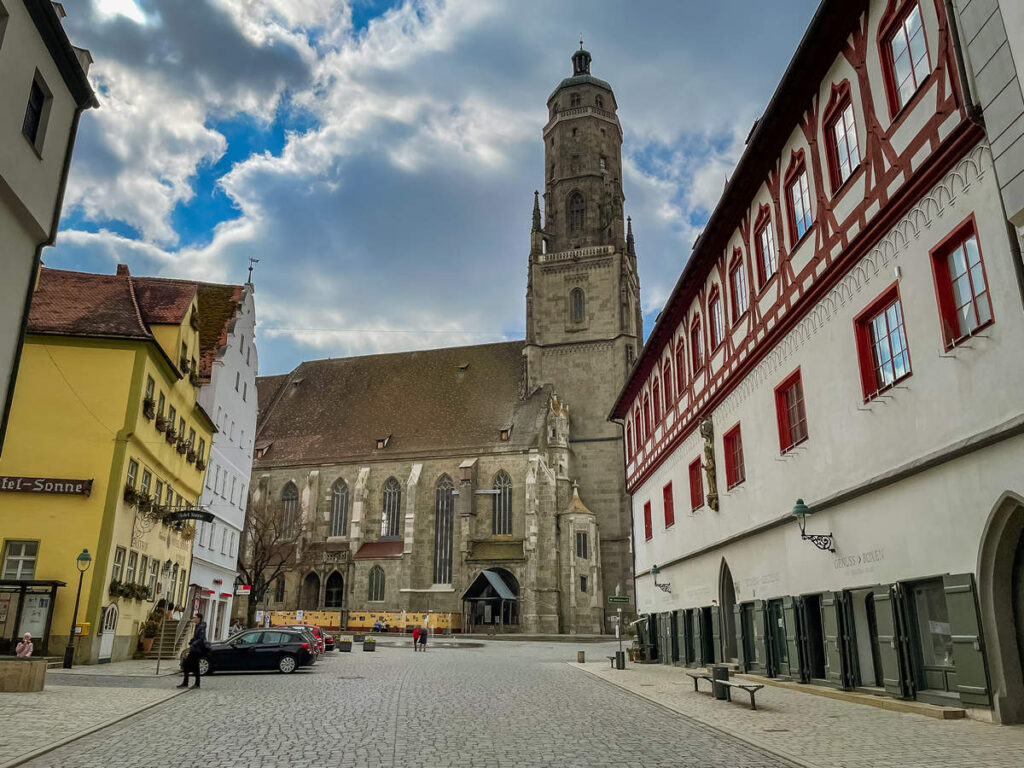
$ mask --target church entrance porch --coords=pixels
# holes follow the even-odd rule
[[[465,631],[472,633],[477,626],[496,628],[502,631],[510,627],[519,627],[519,585],[515,577],[508,571],[496,568],[481,571],[462,595]]]

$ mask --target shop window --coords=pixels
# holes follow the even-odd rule
[[[5,545],[2,573],[2,578],[6,580],[32,580],[35,576],[36,564],[39,541],[17,540],[8,540]]]
[[[755,248],[757,259],[758,287],[762,288],[773,277],[777,270],[778,258],[772,224],[768,211],[768,207],[764,206],[759,214],[755,228]]]
[[[708,308],[710,341],[710,351],[716,350],[722,343],[724,339],[724,328],[722,304],[721,297],[718,286],[714,286],[710,293]]]
[[[745,480],[745,473],[740,425],[738,424],[724,434],[723,440],[726,470],[727,490],[737,486]]]
[[[955,230],[931,252],[931,260],[945,347],[950,349],[993,321],[992,308],[986,273],[973,216]]]
[[[879,31],[882,50],[883,79],[892,116],[896,115],[910,100],[927,77],[930,71],[928,49],[919,6],[917,2],[892,4],[892,14],[882,20]]]
[[[776,409],[781,453],[785,453],[806,440],[808,436],[804,398],[800,369],[796,370],[775,389]]]
[[[646,501],[643,507],[645,540],[650,541],[653,535],[652,515],[651,508],[651,501]]]
[[[736,324],[748,310],[749,300],[745,270],[745,265],[741,254],[737,249],[729,270],[730,295],[732,310],[732,324]]]
[[[665,527],[670,529],[674,524],[674,510],[673,487],[671,481],[663,487],[663,498],[664,520]]]
[[[911,366],[898,287],[894,284],[855,318],[856,339],[864,399],[869,400],[911,375]]]
[[[704,497],[702,469],[699,457],[690,463],[688,469],[691,509],[695,510],[704,505]]]
[[[824,111],[823,125],[826,138],[826,158],[833,192],[837,191],[850,176],[860,163],[860,159],[854,112],[849,83],[845,81],[833,87],[830,100]]]
[[[700,318],[698,314],[694,319],[690,329],[690,344],[692,371],[695,376],[703,366],[703,355],[702,340],[700,322]]]
[[[794,245],[800,241],[809,230],[813,221],[811,201],[808,178],[803,150],[794,153],[787,173],[785,186],[789,212],[790,238]]]

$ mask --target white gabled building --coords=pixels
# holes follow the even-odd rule
[[[253,444],[257,413],[256,375],[257,371],[257,353],[254,336],[256,317],[252,283],[236,286],[199,283],[200,329],[203,357],[200,363],[200,375],[203,381],[197,400],[215,421],[218,431],[214,436],[200,505],[215,516],[213,522],[197,522],[191,577],[193,599],[198,598],[213,640],[223,639],[228,633],[253,455]]]
[[[1008,53],[1003,23],[979,33],[996,2],[962,2],[960,27],[938,0],[827,0],[821,4],[677,282],[611,414],[625,426],[627,487],[632,497],[637,610],[648,617],[643,638],[658,661],[685,666],[732,660],[748,673],[967,708],[975,718],[1024,722],[1024,299],[1019,241],[1007,217],[1019,218],[1014,173],[1022,155],[1004,147],[992,126],[1019,125],[993,97],[989,74],[1017,84],[1003,60],[986,74],[991,49]],[[968,45],[975,64],[963,60]]]

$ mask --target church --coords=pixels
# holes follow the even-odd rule
[[[544,218],[535,192],[527,269],[526,339],[511,342],[305,362],[289,373],[258,379],[259,410],[248,515],[272,516],[294,544],[296,565],[274,581],[257,606],[269,610],[342,610],[342,622],[354,612],[433,613],[454,616],[449,626],[467,631],[493,627],[529,633],[597,633],[614,631],[608,595],[632,595],[631,515],[624,482],[622,430],[606,417],[636,358],[643,337],[637,264],[631,227],[623,215],[621,148],[623,136],[612,86],[590,73],[591,54],[581,48],[572,55],[572,76],[561,81],[547,100],[549,119],[542,132],[545,149]]]

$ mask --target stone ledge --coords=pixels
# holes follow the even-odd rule
[[[45,658],[20,658],[7,656],[9,657],[0,657],[0,692],[10,693],[19,692],[38,692],[44,689],[45,679],[48,663]]]

